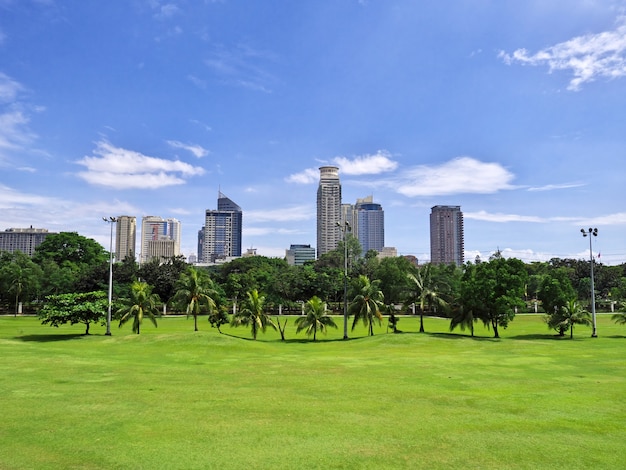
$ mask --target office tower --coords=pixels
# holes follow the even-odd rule
[[[324,166],[319,168],[320,172],[320,179],[317,194],[317,256],[319,257],[335,249],[342,237],[341,222],[341,186],[338,171],[338,167],[330,166]]]
[[[199,260],[206,263],[213,262],[217,259],[223,259],[229,257],[240,257],[242,253],[242,208],[219,191],[217,205],[217,210],[206,210],[205,215],[205,221],[202,250],[201,249],[202,256]]]
[[[180,255],[181,226],[179,221],[171,218],[165,219],[155,216],[146,216],[142,218],[141,242],[142,240],[141,262],[144,263],[149,261],[154,258],[162,259]],[[172,243],[160,243],[163,241]]]
[[[430,217],[431,263],[447,264],[454,263],[460,267],[464,262],[464,239],[463,216],[459,206],[442,206],[433,206]]]
[[[202,263],[203,259],[203,252],[205,233],[205,228],[204,226],[198,231],[197,238],[197,261]]]
[[[36,247],[42,243],[48,235],[55,234],[50,232],[46,229],[34,228],[31,225],[30,228],[10,228],[0,233],[0,251],[6,251],[12,253],[19,251],[31,257],[34,254]]]
[[[355,235],[359,241],[362,248],[362,254],[364,255],[370,250],[381,252],[384,246],[384,212],[381,205],[373,202],[373,197],[370,196],[362,199],[357,199],[357,203],[354,207],[354,214],[353,218],[356,219],[355,228],[356,226]]]
[[[136,249],[136,217],[132,216],[123,216],[125,215],[117,217],[116,228],[116,245],[115,257],[116,261],[122,261],[128,257],[135,259]]]
[[[286,255],[287,263],[292,266],[299,266],[303,265],[308,261],[315,261],[315,248],[312,248],[310,244],[305,245],[303,244],[292,244],[288,250],[286,250]]]

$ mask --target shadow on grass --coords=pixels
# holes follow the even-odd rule
[[[44,343],[49,342],[64,341],[78,339],[91,335],[79,334],[45,334],[43,335],[30,335],[18,336],[14,337],[14,339],[25,342],[39,342]]]
[[[454,340],[467,339],[475,341],[479,341],[498,342],[503,338],[498,338],[483,336],[471,336],[470,334],[450,333],[431,333],[425,332],[427,333],[414,333],[417,334],[424,334],[435,337],[445,339],[450,339]]]
[[[571,339],[568,333],[567,335],[560,336],[557,334],[526,334],[522,335],[511,336],[507,339],[518,340],[555,340],[559,341],[563,340],[563,341]],[[574,336],[574,340],[578,339],[578,337]]]

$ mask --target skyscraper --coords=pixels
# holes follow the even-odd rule
[[[368,251],[373,250],[381,252],[384,246],[384,212],[381,205],[373,202],[373,196],[357,200],[355,207],[356,229],[356,235],[362,247],[362,254],[365,255]]]
[[[341,186],[338,171],[338,167],[330,166],[324,166],[319,168],[320,172],[320,179],[317,194],[317,254],[318,258],[327,253],[335,249],[342,237],[342,233],[340,225],[341,221]]]
[[[10,228],[0,233],[0,251],[5,251],[12,253],[19,251],[31,257],[32,257],[35,251],[36,247],[42,243],[48,235],[55,234],[50,232],[46,229],[34,228],[31,225],[30,228]]]
[[[224,193],[218,192],[217,210],[206,210],[205,215],[204,233],[202,239],[201,259],[199,256],[199,261],[206,263],[213,262],[217,259],[229,257],[240,257],[242,253],[242,208],[223,194]]]
[[[431,210],[430,221],[431,263],[446,264],[455,263],[458,267],[464,263],[464,239],[463,216],[459,206],[441,206],[433,206]]]
[[[146,216],[142,218],[142,229],[141,234],[142,248],[140,260],[142,264],[154,258],[158,258],[176,256],[180,256],[181,225],[178,220],[171,218],[165,219],[155,216]]]
[[[122,216],[117,217],[116,234],[116,248],[115,257],[116,261],[122,261],[128,257],[135,259],[136,251],[136,217],[132,216],[126,216],[122,215]]]

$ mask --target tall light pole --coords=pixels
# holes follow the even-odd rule
[[[581,229],[581,232],[584,238],[585,237],[589,236],[590,263],[591,287],[591,298],[592,320],[592,337],[597,337],[596,324],[595,296],[594,275],[594,262],[592,248],[592,236],[595,237],[598,233],[598,228],[589,228],[588,231]]]
[[[346,220],[343,226],[338,221],[337,224],[342,232],[343,236],[344,252],[344,283],[343,304],[344,326],[344,334],[343,338],[344,340],[348,339],[348,318],[347,295],[348,264],[348,253],[346,235],[351,229],[350,225]]]
[[[118,220],[114,217],[103,217],[104,221],[110,224],[110,249],[109,272],[109,277],[108,300],[108,309],[107,318],[106,331],[105,335],[110,336],[111,334],[111,327],[110,329],[111,321],[112,297],[113,271],[113,254],[112,250],[113,230],[113,224]]]

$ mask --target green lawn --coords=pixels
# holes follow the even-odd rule
[[[133,335],[129,324],[120,329],[114,323],[111,337],[104,336],[104,327],[92,327],[92,336],[82,336],[83,326],[52,328],[40,325],[35,318],[0,317],[0,468],[124,469],[359,468],[435,468],[526,469],[624,468],[626,452],[626,327],[613,324],[607,314],[598,316],[598,338],[590,338],[590,328],[576,327],[574,340],[554,338],[539,316],[518,316],[498,341],[480,326],[475,339],[461,333],[448,334],[446,320],[426,318],[426,334],[418,334],[418,318],[402,318],[398,325],[404,334],[385,334],[385,326],[377,327],[375,337],[367,337],[363,326],[352,333],[350,341],[342,341],[342,318],[337,318],[338,328],[314,343],[296,335],[292,317],[287,327],[287,343],[273,330],[252,341],[249,330],[224,327],[222,336],[202,318],[199,322],[201,331],[194,333],[192,318],[161,318],[158,328],[144,321],[141,335]]]

